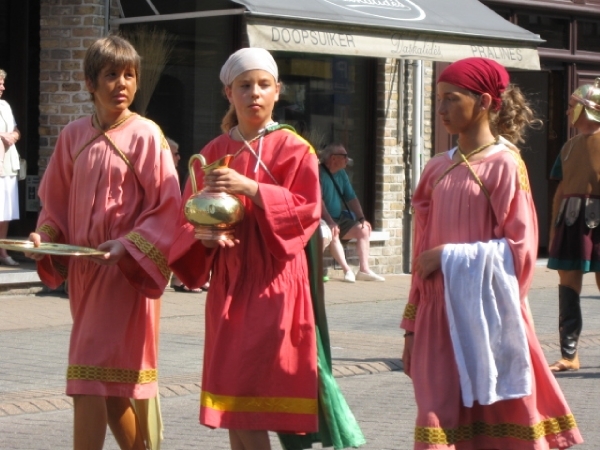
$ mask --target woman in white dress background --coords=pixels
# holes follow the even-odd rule
[[[1,98],[5,90],[4,84],[7,74],[4,70],[0,69],[0,239],[6,239],[10,220],[19,219],[19,212],[18,189],[17,177],[19,169],[19,155],[14,144],[20,139],[20,134],[17,128],[12,111],[8,103]],[[19,263],[13,260],[7,253],[5,249],[0,249],[0,264],[11,266],[19,265]]]

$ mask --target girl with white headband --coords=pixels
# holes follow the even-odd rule
[[[319,225],[321,206],[317,158],[314,149],[289,127],[276,124],[272,119],[272,112],[280,93],[277,64],[267,50],[256,48],[244,48],[232,54],[222,68],[220,75],[230,107],[222,122],[223,134],[209,143],[201,152],[208,164],[228,154],[235,155],[227,168],[217,169],[206,175],[197,167],[195,171],[196,179],[212,190],[237,195],[245,206],[244,220],[235,227],[235,239],[196,241],[193,228],[181,214],[181,227],[170,254],[170,266],[183,283],[191,288],[200,287],[212,275],[206,308],[206,329],[201,398],[200,423],[209,427],[229,429],[230,445],[235,450],[271,449],[267,430],[306,435],[319,431],[318,408],[317,342],[305,248]],[[188,181],[183,199],[191,197],[192,189]]]

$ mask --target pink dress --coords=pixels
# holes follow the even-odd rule
[[[414,254],[448,243],[473,243],[505,238],[512,250],[521,299],[521,310],[526,332],[532,364],[532,394],[523,398],[500,401],[489,405],[474,404],[471,409],[462,405],[459,378],[448,326],[442,272],[437,271],[424,281],[414,274],[409,300],[401,324],[402,328],[415,332],[412,352],[411,371],[418,411],[416,422],[414,449],[438,449],[477,450],[482,449],[511,450],[567,448],[583,441],[574,418],[554,377],[550,372],[527,311],[526,297],[533,275],[538,243],[537,220],[525,164],[517,153],[500,143],[495,152],[480,161],[469,163],[491,196],[489,200],[464,163],[442,176],[452,162],[448,152],[438,155],[427,164],[412,202],[415,212],[415,231]]]
[[[274,180],[261,165],[255,173],[257,158],[246,149],[230,162],[229,167],[257,181],[265,209],[257,206],[245,196],[239,196],[245,207],[245,219],[235,228],[235,236],[241,243],[229,249],[207,249],[194,236],[194,230],[182,214],[180,222],[181,227],[170,254],[170,264],[174,272],[187,287],[198,287],[207,281],[212,270],[206,306],[206,328],[202,383],[200,423],[210,427],[283,431],[303,433],[316,431],[318,427],[317,404],[317,379],[315,328],[304,248],[319,224],[321,209],[317,159],[310,145],[289,130],[277,130],[264,136],[261,158]],[[227,154],[235,154],[244,144],[222,135],[209,143],[201,152],[209,163]],[[203,186],[203,173],[197,166],[195,172],[199,188]],[[191,194],[191,187],[188,181],[183,197],[185,203]],[[258,154],[259,142],[250,144]]]
[[[148,120],[135,115],[106,133],[122,152],[128,164],[108,140],[92,127],[90,116],[68,124],[60,135],[54,152],[42,180],[39,193],[43,208],[39,218],[37,231],[44,241],[70,244],[94,248],[108,240],[119,240],[126,248],[126,255],[115,266],[103,266],[81,257],[64,257],[48,256],[38,262],[38,274],[46,285],[56,289],[67,277],[73,325],[70,341],[67,381],[67,395],[83,394],[144,399],[155,397],[157,390],[157,339],[160,299],[170,275],[167,260],[168,251],[175,229],[172,218],[177,215],[180,203],[179,185],[170,150],[158,126]]]

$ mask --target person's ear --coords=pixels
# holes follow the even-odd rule
[[[491,108],[492,104],[492,98],[490,94],[489,93],[485,93],[480,95],[480,107],[484,110],[488,110]]]
[[[230,85],[228,85],[224,87],[224,91],[227,98],[230,103],[233,104],[232,97],[232,89]]]
[[[87,77],[86,76],[85,81],[86,89],[91,93],[93,94],[95,90],[95,86],[91,79]]]
[[[276,93],[274,101],[277,102],[279,99],[280,94],[281,90],[281,84],[280,82],[276,82]]]

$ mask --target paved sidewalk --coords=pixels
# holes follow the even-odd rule
[[[335,271],[325,286],[335,374],[368,440],[364,449],[412,449],[412,431],[415,409],[410,380],[401,373],[402,333],[398,326],[408,293],[411,278],[407,275],[388,276],[385,283],[365,282],[343,283],[341,273]],[[72,441],[72,413],[70,399],[63,394],[70,321],[67,298],[55,295],[1,295],[0,300],[0,423],[0,449],[69,449]],[[199,384],[204,327],[203,322],[204,294],[176,293],[168,289],[163,298],[160,364],[161,390],[166,436],[162,449],[228,449],[227,434],[222,430],[209,430],[197,424]],[[557,376],[582,430],[587,443],[577,448],[595,449],[600,437],[597,411],[600,399],[600,303],[593,276],[587,275],[584,280],[583,306],[584,312],[584,329],[581,345],[582,370]],[[557,274],[539,266],[529,296],[538,335],[549,360],[557,357]],[[118,449],[109,435],[105,449]],[[272,448],[280,448],[275,439]]]

